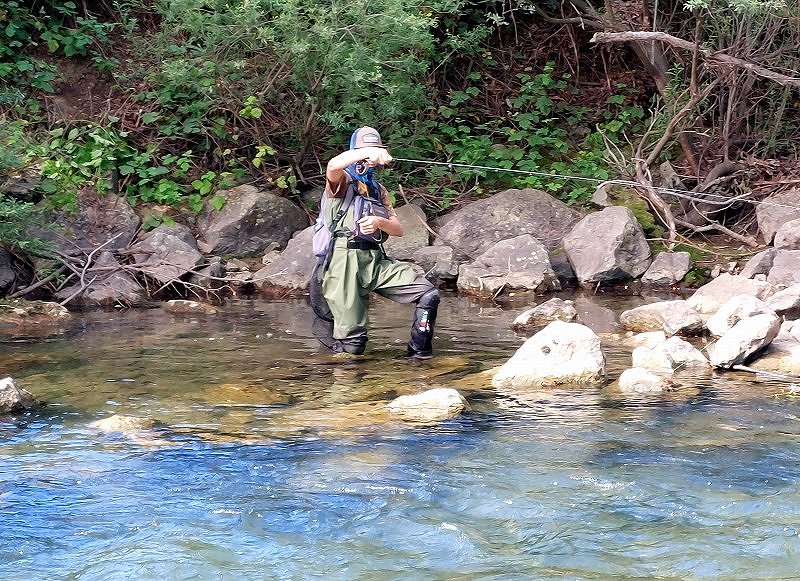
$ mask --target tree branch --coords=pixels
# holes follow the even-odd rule
[[[781,85],[800,88],[800,77],[791,77],[774,71],[754,63],[719,52],[713,52],[700,46],[693,42],[673,36],[664,32],[654,31],[630,31],[628,32],[599,32],[594,34],[590,42],[595,43],[642,42],[661,41],[673,47],[690,51],[696,51],[708,61],[717,65],[727,65],[745,69],[756,75],[773,81]]]

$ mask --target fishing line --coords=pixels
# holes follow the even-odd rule
[[[646,188],[661,193],[693,201],[723,206],[738,202],[743,202],[755,205],[765,205],[790,209],[800,209],[796,206],[763,200],[748,200],[745,196],[727,197],[723,195],[703,192],[701,197],[695,192],[664,187],[644,185],[634,181],[618,179],[604,180],[580,176],[506,168],[451,162],[443,162],[428,160],[423,160],[395,157],[392,161],[410,163],[418,165],[429,165],[468,169],[513,173],[564,180],[588,181],[598,184],[618,185],[635,188]]]

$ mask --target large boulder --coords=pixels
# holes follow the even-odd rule
[[[424,212],[418,206],[411,204],[406,204],[395,209],[397,216],[404,228],[404,235],[400,237],[390,236],[387,241],[383,244],[384,250],[389,257],[400,260],[411,260],[414,254],[418,249],[428,247],[430,235],[427,226],[427,220]]]
[[[780,315],[789,316],[795,316],[800,315],[800,283],[796,283],[773,294],[765,301],[767,306]]]
[[[774,247],[778,249],[793,250],[800,250],[800,218],[796,218],[781,225],[775,233],[774,242]]]
[[[445,244],[453,247],[456,251],[476,256],[484,252],[497,242],[523,234],[528,234],[534,237],[549,249],[558,248],[563,237],[580,218],[580,213],[544,192],[532,189],[518,190],[512,189],[496,194],[489,198],[473,202],[462,208],[450,213],[442,220],[437,222],[435,228],[439,234],[434,243],[436,245]]]
[[[551,387],[566,384],[592,384],[603,380],[605,373],[605,358],[601,348],[600,339],[590,328],[580,324],[555,321],[526,341],[507,362],[494,373],[491,384],[495,387]]]
[[[309,219],[305,212],[289,200],[269,192],[263,191],[249,185],[243,185],[227,190],[216,192],[227,200],[225,204],[219,211],[207,204],[198,218],[198,248],[205,253],[241,257],[260,255],[273,248],[284,248],[295,232],[306,228],[309,224]]]
[[[642,229],[632,212],[625,207],[614,206],[589,215],[580,220],[564,238],[564,249],[574,270],[580,286],[594,286],[598,283],[606,283],[621,282],[637,278],[645,272],[651,263],[651,253]]]
[[[65,301],[85,307],[136,306],[141,306],[149,302],[145,291],[132,275],[125,271],[125,267],[120,264],[111,252],[100,252],[95,263],[86,270],[84,278],[85,284],[79,283],[65,287],[56,292],[55,299]]]
[[[750,279],[740,275],[732,275],[728,273],[723,273],[698,289],[686,301],[687,305],[702,315],[709,315],[714,313],[725,303],[735,296],[746,294],[764,300],[774,292],[773,285],[768,282],[754,279]]]
[[[800,198],[800,190],[795,189],[773,195],[765,199],[760,203],[756,205],[756,215],[759,231],[766,244],[772,243],[774,237],[779,228],[784,224],[790,221],[800,218],[800,208],[797,203]]]
[[[308,288],[308,283],[316,262],[312,247],[312,240],[314,232],[314,227],[310,226],[299,232],[290,240],[285,250],[274,260],[255,273],[252,279],[258,289],[267,294],[273,294],[277,292],[295,294]]]
[[[141,272],[151,277],[161,284],[166,284],[176,281],[185,275],[193,271],[200,265],[204,263],[204,259],[197,247],[193,237],[186,227],[177,225],[162,225],[151,231],[141,235],[137,241],[127,252],[132,255]]]
[[[512,290],[519,289],[540,292],[560,290],[560,284],[550,264],[547,250],[543,244],[528,233],[514,238],[500,241],[478,257],[474,263],[461,265],[457,283],[459,290],[478,296],[492,297],[502,290]]]
[[[80,190],[76,196],[76,208],[75,212],[61,211],[55,212],[51,218],[53,224],[59,224],[58,229],[37,229],[32,233],[42,239],[50,242],[63,254],[70,256],[83,256],[102,246],[103,251],[117,251],[126,248],[135,237],[141,224],[141,220],[124,198],[111,193],[101,194],[91,190]]]

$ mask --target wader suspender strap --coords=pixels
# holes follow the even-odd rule
[[[339,210],[334,216],[330,226],[331,235],[328,250],[325,256],[325,259],[322,271],[323,274],[327,269],[331,260],[334,246],[337,236],[335,231],[339,223],[346,213],[353,200],[355,195],[356,185],[352,183],[348,186],[348,190],[344,200]],[[324,191],[322,195],[326,195]]]

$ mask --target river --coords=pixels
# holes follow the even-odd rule
[[[761,382],[739,373],[718,374],[667,394],[622,395],[609,387],[539,391],[523,401],[503,396],[469,378],[508,359],[524,339],[509,328],[522,306],[502,307],[444,294],[436,335],[437,358],[425,363],[401,359],[410,319],[410,307],[374,301],[368,355],[359,362],[339,362],[320,351],[312,338],[305,301],[232,300],[215,316],[179,317],[159,309],[78,313],[69,331],[51,338],[0,340],[0,377],[8,375],[48,405],[36,413],[0,418],[0,578],[4,580],[240,579],[795,579],[800,566],[800,403],[779,383]],[[403,423],[386,416],[382,405],[397,395],[453,385],[461,389],[473,409],[459,418],[433,425]],[[641,298],[575,296],[583,321],[599,333],[614,332],[619,311],[641,303]],[[102,432],[92,423],[117,414],[154,422],[127,434]],[[629,349],[607,346],[609,379],[631,364]]]

